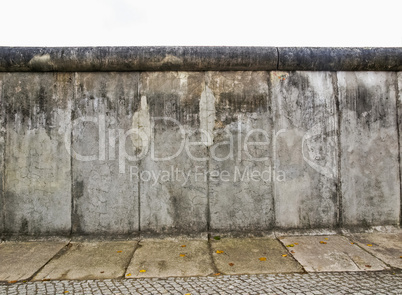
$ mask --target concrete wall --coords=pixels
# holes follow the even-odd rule
[[[131,234],[141,232],[189,233],[211,231],[261,231],[276,228],[327,228],[400,224],[401,216],[400,150],[402,73],[391,71],[288,71],[271,70],[221,71],[215,67],[210,71],[47,72],[33,71],[0,73],[0,233],[7,235]]]

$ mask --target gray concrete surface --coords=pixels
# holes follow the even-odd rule
[[[308,71],[312,70],[317,71],[399,71],[402,69],[402,58],[399,52],[400,48],[350,48],[312,47],[278,47],[278,69],[290,71]]]
[[[285,174],[285,181],[275,181],[275,207],[276,225],[281,228],[330,228],[336,226],[338,214],[337,210],[338,206],[338,144],[337,131],[338,127],[336,103],[336,89],[334,73],[326,72],[270,72],[270,80],[272,91],[275,128],[274,151],[275,170]]]
[[[173,239],[163,240],[148,239],[140,241],[132,259],[126,271],[125,278],[169,277],[200,276],[210,275],[214,273],[214,266],[209,252],[208,240],[203,240]]]
[[[123,139],[130,141],[130,136],[120,135],[120,130],[124,133],[132,128],[132,116],[139,106],[138,87],[139,73],[77,73],[75,76],[74,101],[72,121],[77,123],[72,127],[72,148],[74,152],[72,162],[73,198],[72,232],[77,234],[128,234],[139,230],[139,215],[138,182],[130,178],[130,166],[128,161],[126,166],[120,172],[119,156],[125,154],[119,151],[118,142],[123,143]],[[126,154],[135,155],[135,150],[130,144],[126,143]],[[94,157],[90,162],[87,157]]]
[[[134,174],[141,188],[140,196],[141,224],[141,231],[162,232],[202,232],[207,230],[208,206],[207,192],[208,182],[203,176],[205,171],[208,171],[206,160],[192,160],[192,157],[203,159],[207,157],[207,150],[204,145],[198,144],[194,147],[185,148],[187,138],[189,142],[200,142],[200,101],[204,86],[204,73],[196,72],[152,72],[141,74],[141,87],[140,94],[146,110],[149,114],[137,122],[138,126],[147,126],[152,117],[152,139],[145,148],[149,149],[147,154],[136,163],[132,164],[140,173]]]
[[[73,242],[69,244],[65,252],[53,259],[40,270],[32,280],[75,280],[94,279],[98,278],[103,279],[112,279],[124,277],[125,270],[134,251],[137,243],[136,241],[119,241],[109,242],[105,241],[103,242]]]
[[[285,247],[287,247],[296,260],[302,265],[307,272],[343,271],[369,271],[384,270],[389,268],[385,264],[375,257],[363,250],[345,237],[341,236],[293,236],[291,237],[280,237],[279,239]]]
[[[7,73],[3,79],[2,109],[6,116],[6,126],[2,126],[6,133],[4,165],[5,180],[3,205],[4,223],[4,232],[23,235],[66,235],[70,233],[71,225],[71,160],[64,145],[64,135],[71,118],[71,100],[73,96],[73,75],[69,73]]]
[[[402,115],[401,117],[402,111],[402,73],[398,71],[397,75],[398,83],[398,95],[396,99],[397,99],[397,115],[398,113],[397,119],[399,135],[402,134]],[[399,224],[402,225],[402,196],[401,194],[400,207],[400,220]],[[401,160],[402,154],[402,149],[400,148],[399,151],[399,157]],[[400,136],[399,138],[399,147],[400,147],[402,146],[402,140]],[[402,166],[400,165],[399,167],[400,175],[402,175]],[[400,183],[401,188],[402,190],[402,183]]]
[[[396,115],[396,100],[397,86],[396,73],[374,72],[337,72],[341,114],[340,118],[341,166],[342,220],[343,226],[396,225],[400,222],[400,201],[399,166],[398,159],[398,135]]]
[[[155,46],[137,47],[43,47],[0,47],[0,71],[54,71],[65,72],[80,71],[85,72],[100,71],[198,71],[275,70],[279,70],[352,71],[398,71],[402,70],[401,48],[373,48],[299,47],[255,47],[177,46],[173,47]]]
[[[211,240],[211,247],[213,258],[219,273],[226,274],[247,274],[270,273],[302,272],[303,270],[299,263],[293,259],[292,255],[274,238],[229,238],[221,237],[221,240]]]
[[[49,241],[47,242],[4,242],[0,244],[0,281],[21,281],[30,279],[37,271],[57,254],[64,247],[68,244],[68,241]]]
[[[401,247],[402,243],[402,232],[401,231],[394,233],[373,233],[353,234],[352,238],[360,247],[378,258],[390,266],[402,269],[402,251]]]
[[[210,210],[210,230],[225,231],[253,231],[264,230],[272,228],[274,221],[274,215],[272,185],[272,177],[274,172],[272,160],[272,132],[273,126],[269,100],[267,80],[268,76],[266,72],[208,72],[206,76],[206,86],[210,92],[214,118],[211,129],[213,143],[209,148],[210,155],[209,166],[210,176],[208,181]]]
[[[5,135],[6,137],[5,128],[5,112],[4,108],[0,108],[0,167],[4,167],[5,144]],[[3,208],[4,198],[4,169],[0,169],[0,208]],[[3,87],[4,73],[0,73],[0,101],[3,101]],[[4,232],[4,210],[0,209],[0,232]],[[1,237],[0,240],[1,242]]]
[[[159,71],[155,72],[51,73],[4,73],[1,78],[0,135],[0,163],[3,156],[3,189],[0,194],[1,235],[116,235],[129,235],[141,233],[198,233],[211,231],[236,232],[271,230],[275,226],[280,229],[334,229],[340,227],[366,227],[380,225],[398,225],[401,220],[401,202],[399,170],[398,121],[400,110],[396,109],[398,88],[397,72],[279,72],[243,71],[187,72]]]

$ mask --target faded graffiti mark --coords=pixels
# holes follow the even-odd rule
[[[334,117],[330,117],[326,120],[327,124],[320,122],[315,125],[304,134],[302,141],[302,154],[305,162],[316,171],[329,178],[337,178],[336,159],[336,126]]]

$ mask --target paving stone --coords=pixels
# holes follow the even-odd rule
[[[211,247],[213,258],[220,273],[225,273],[224,267],[230,268],[237,267],[237,273],[248,273],[252,271],[265,272],[276,263],[275,269],[281,269],[282,273],[277,274],[239,275],[215,275],[205,276],[214,272],[207,240],[182,240],[176,239],[153,241],[149,239],[142,241],[143,245],[137,249],[145,261],[151,261],[149,270],[142,274],[164,276],[174,273],[185,276],[186,271],[194,269],[198,271],[204,268],[209,270],[188,277],[150,278],[138,276],[134,279],[122,278],[132,256],[136,242],[96,242],[71,243],[71,248],[64,249],[44,267],[35,277],[33,282],[0,283],[0,294],[63,294],[67,291],[72,294],[238,294],[401,294],[402,287],[402,271],[395,269],[385,269],[383,263],[378,265],[379,260],[369,253],[360,248],[366,244],[367,251],[372,251],[375,256],[393,254],[400,249],[400,232],[396,230],[389,233],[380,233],[352,234],[349,238],[342,236],[293,236],[280,239],[285,245],[292,243],[294,247],[286,247],[274,238],[258,238],[240,239],[221,237],[221,240],[211,240]],[[0,244],[0,269],[10,256],[11,261],[21,261],[22,269],[26,268],[26,261],[35,261],[37,255],[43,255],[49,252],[45,246],[39,247],[18,256],[16,249],[22,249],[25,244],[36,243],[40,246],[42,242],[12,242],[19,247],[6,254],[2,252],[10,242]],[[296,265],[296,270],[302,271],[301,267],[291,256],[288,251],[294,251],[294,255],[303,263],[296,255],[300,255],[315,267],[323,265],[332,272],[289,273],[286,264],[290,261]],[[371,263],[367,269],[376,269],[381,271],[340,271],[332,265],[348,266],[355,264],[357,270],[361,270],[364,263]],[[74,277],[82,280],[64,280],[38,281],[38,275],[47,274],[65,278]],[[100,268],[107,268],[103,277]],[[93,276],[97,280],[84,280]],[[287,253],[288,257],[282,257],[281,253]],[[166,272],[161,266],[166,263]],[[355,244],[351,244],[350,239],[354,239]],[[11,263],[9,268],[17,267]],[[267,260],[258,260],[265,256]],[[231,267],[228,261],[234,261]],[[218,255],[217,250],[224,251]],[[114,277],[119,279],[104,279]],[[49,276],[44,280],[53,278]],[[134,260],[130,263],[135,265]]]
[[[351,238],[361,247],[372,254],[380,259],[389,265],[398,268],[402,268],[402,231],[398,231],[397,233],[370,233],[354,234]]]
[[[383,270],[389,268],[379,260],[356,245],[351,243],[346,237],[340,236],[293,236],[291,237],[282,237],[278,239],[287,247],[291,253],[304,268],[307,272],[341,271]]]
[[[6,242],[0,244],[0,281],[9,281],[26,280],[30,278],[66,245],[69,241],[61,241],[59,242]]]
[[[86,279],[96,279],[117,278],[122,277],[129,262],[137,242],[135,241],[126,242],[120,241],[115,241],[111,242],[87,242],[79,243],[75,242],[70,244],[71,246],[63,255],[50,261],[34,278],[34,280],[58,280],[63,279],[67,280]]]
[[[219,272],[226,274],[243,274],[298,272],[302,272],[301,266],[290,256],[286,250],[276,239],[258,238],[249,238],[245,239],[233,238],[224,238],[224,237],[219,240],[211,240],[211,248],[213,251],[213,258]],[[288,255],[285,257],[281,256],[283,255]]]
[[[139,247],[135,252],[132,260],[126,272],[126,278],[155,277],[190,276],[195,276],[208,275],[213,273],[212,261],[209,253],[209,249],[207,240],[150,240],[143,240],[139,243]],[[145,273],[140,271],[145,269]]]

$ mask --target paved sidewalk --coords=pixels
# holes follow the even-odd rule
[[[167,294],[213,294],[217,293],[286,294],[289,290],[281,291],[280,286],[285,287],[283,281],[294,282],[294,293],[307,294],[312,291],[326,293],[318,289],[317,282],[327,288],[334,287],[342,295],[341,285],[330,282],[338,278],[351,281],[343,287],[356,286],[356,291],[363,293],[385,290],[387,294],[398,289],[401,295],[402,267],[402,230],[393,228],[387,232],[345,233],[341,235],[306,235],[274,234],[264,237],[235,238],[223,235],[214,235],[207,239],[192,239],[176,238],[109,241],[69,240],[21,242],[1,242],[0,250],[0,293],[19,294],[61,294],[59,290],[84,294],[91,294],[97,290],[95,294],[148,294],[164,294],[171,282],[175,287]],[[255,288],[247,289],[253,280]]]
[[[43,295],[52,294],[88,294],[102,295],[139,294],[143,295],[150,294],[275,294],[297,295],[330,294],[354,294],[358,295],[367,294],[402,294],[402,272],[387,272],[347,272],[288,274],[248,275],[228,275],[208,277],[195,277],[179,278],[181,277],[108,280],[60,281],[43,281],[9,284],[0,284],[0,294],[15,295],[15,294],[30,295],[39,294]]]

